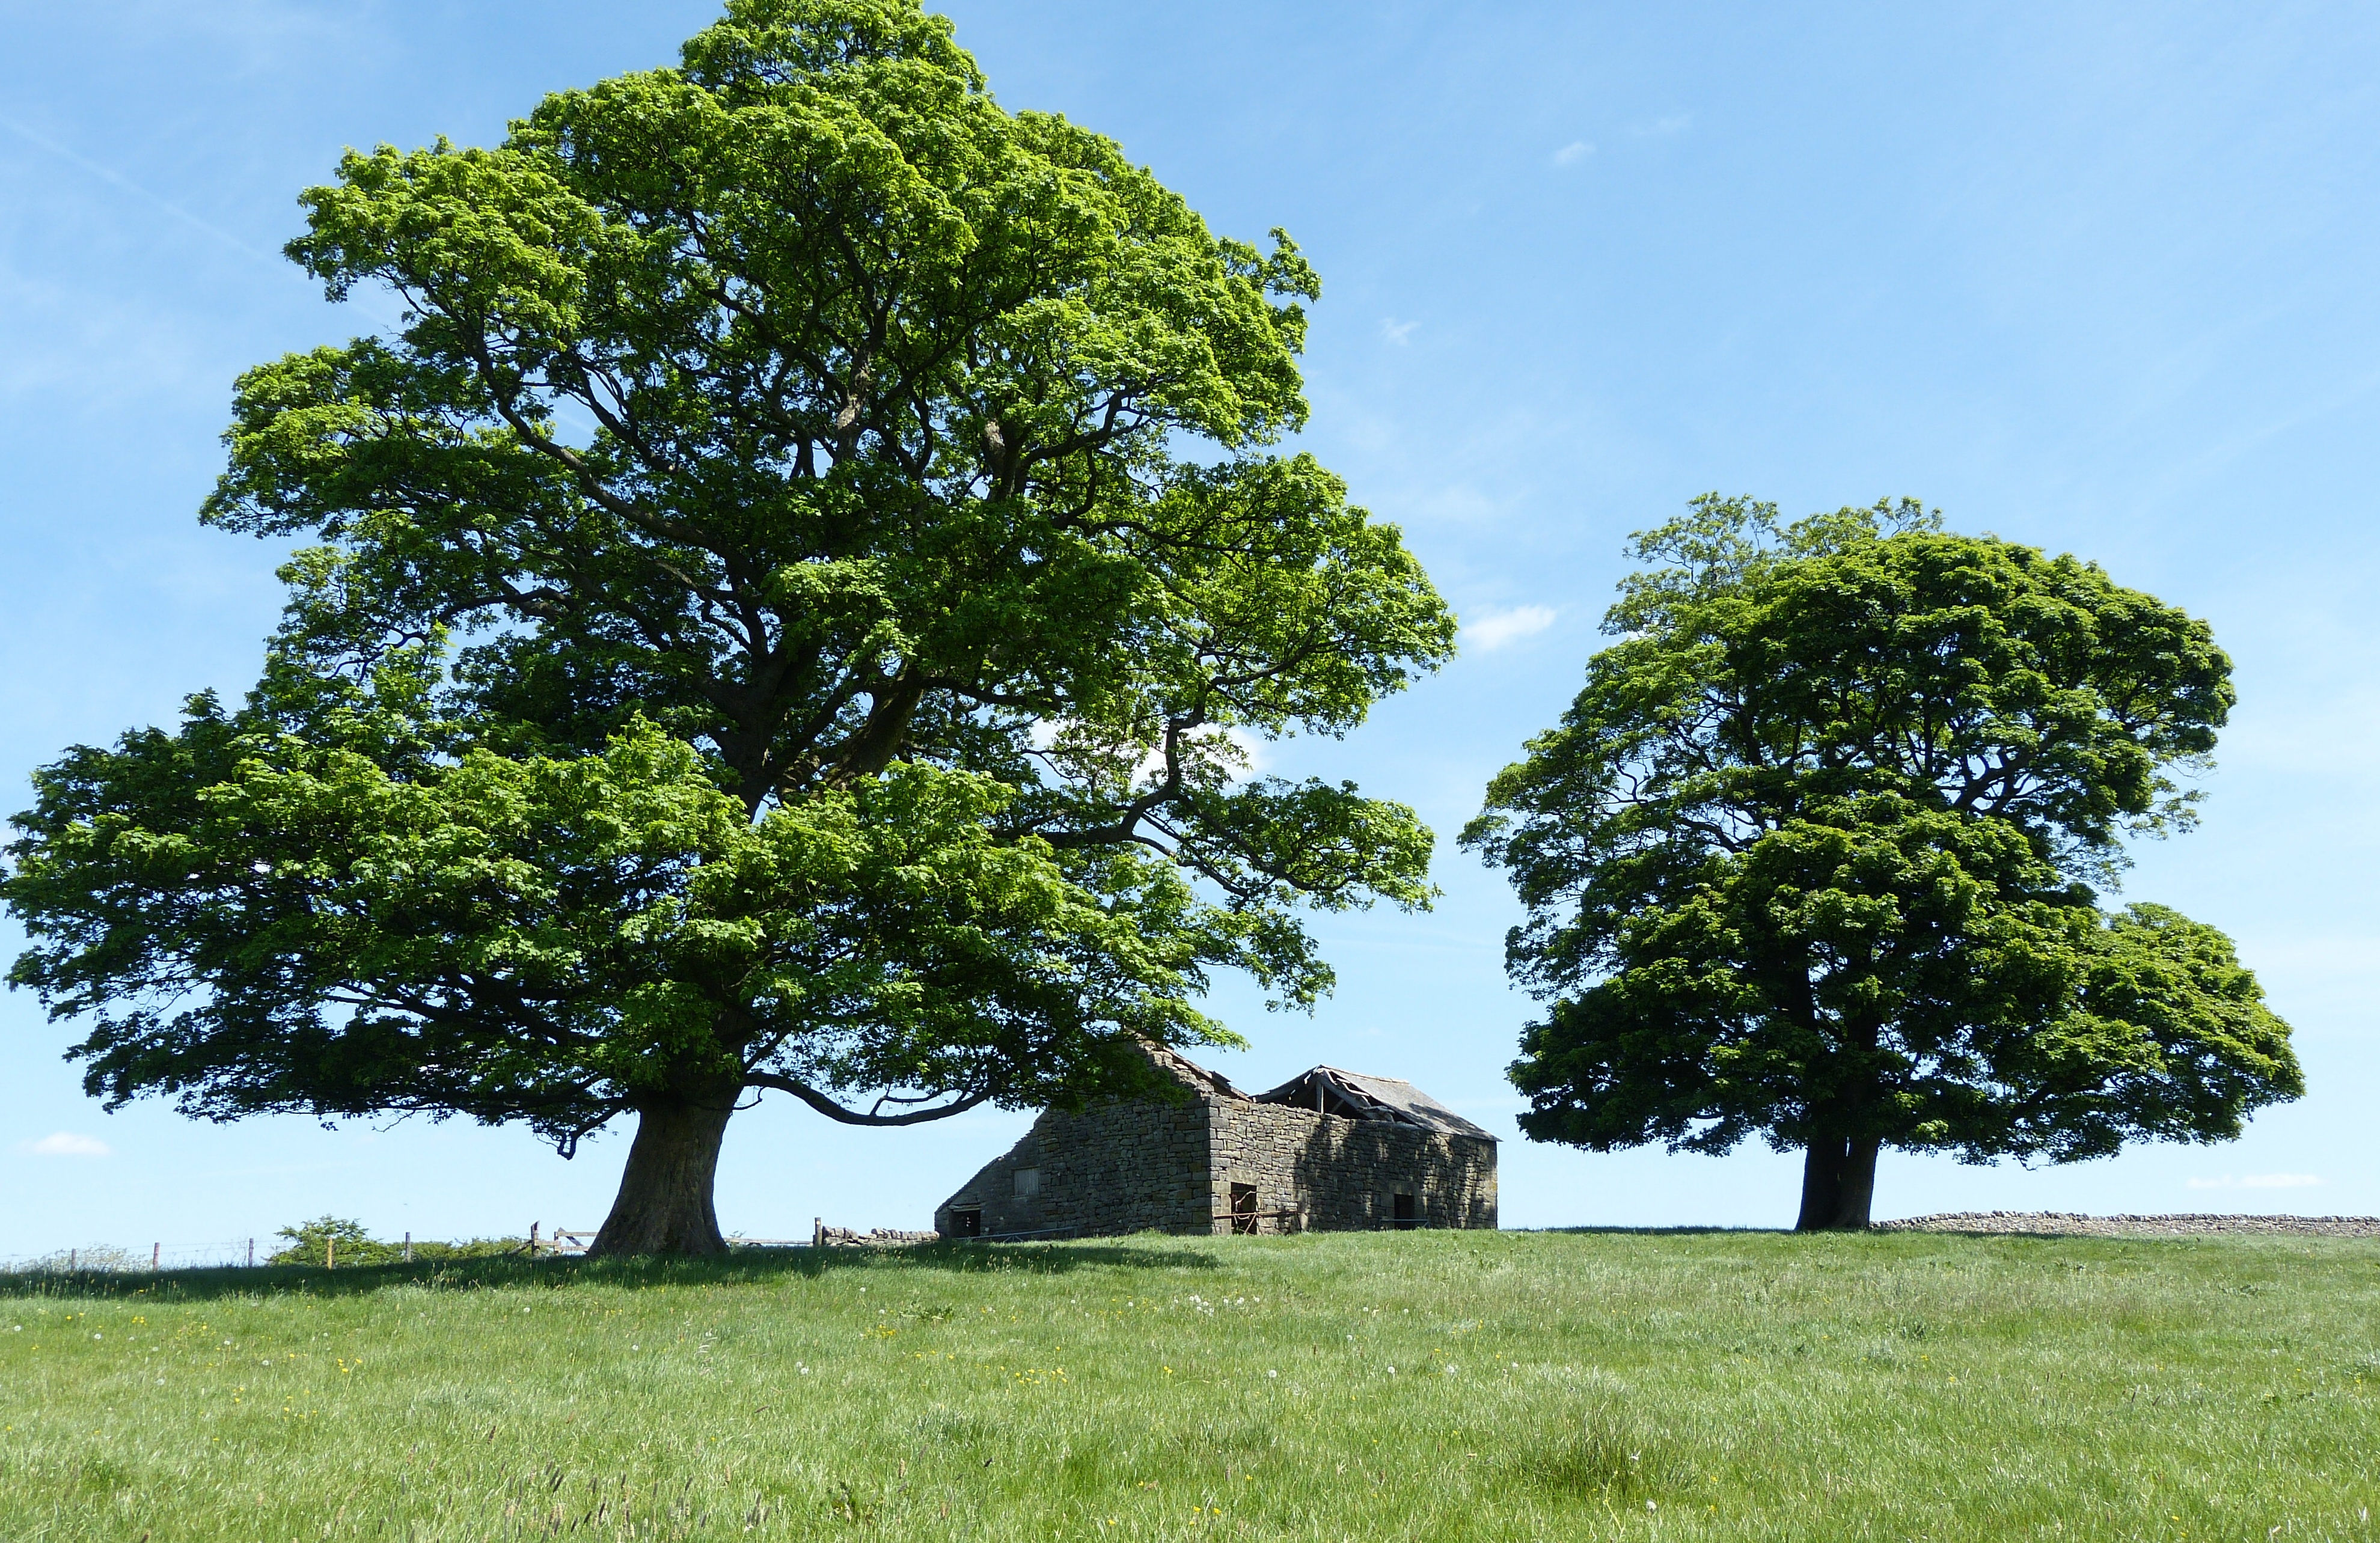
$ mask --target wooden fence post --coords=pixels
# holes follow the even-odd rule
[[[326,1270],[335,1270],[334,1259],[335,1239],[332,1237],[325,1237],[325,1265]]]
[[[159,1270],[162,1245],[160,1242],[152,1242],[152,1270],[154,1274]]]
[[[540,1221],[533,1221],[528,1233],[528,1256],[533,1260],[536,1257],[539,1246]]]
[[[247,1268],[253,1268],[255,1264],[254,1254],[254,1239],[251,1237],[247,1240]]]
[[[413,1251],[411,1236],[408,1230],[405,1234],[403,1249],[403,1258],[406,1263],[413,1262]]]

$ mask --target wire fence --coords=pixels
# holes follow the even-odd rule
[[[409,1233],[399,1243],[365,1240],[362,1251],[339,1239],[296,1239],[278,1233],[270,1237],[231,1239],[212,1243],[133,1245],[93,1243],[30,1255],[0,1256],[0,1275],[43,1275],[133,1274],[187,1270],[258,1268],[295,1262],[333,1269],[362,1262],[413,1261],[417,1244]],[[423,1245],[426,1257],[521,1254],[539,1257],[584,1251],[563,1245],[561,1238],[539,1238],[534,1228],[529,1238],[479,1239],[468,1245]]]
[[[261,1264],[279,1244],[278,1239],[244,1238],[197,1244],[128,1245],[102,1243],[74,1245],[42,1254],[0,1257],[0,1273],[16,1274],[141,1273],[158,1271],[252,1267]]]
[[[334,1269],[361,1262],[412,1261],[416,1244],[409,1233],[400,1243],[366,1242],[360,1256],[351,1244],[338,1240],[294,1239],[278,1234],[271,1237],[230,1239],[212,1243],[133,1245],[93,1243],[30,1255],[0,1256],[0,1275],[41,1275],[135,1274],[186,1270],[257,1268],[295,1262]],[[561,1238],[541,1238],[533,1234],[527,1239],[482,1239],[465,1245],[424,1245],[424,1257],[478,1257],[493,1254],[522,1254],[539,1257],[584,1251],[563,1244]]]
[[[293,1246],[285,1233],[265,1238],[242,1238],[191,1244],[153,1242],[143,1246],[94,1242],[31,1255],[0,1256],[0,1276],[124,1274],[266,1266]],[[724,1239],[731,1250],[854,1246],[911,1245],[938,1240],[935,1233],[873,1229],[866,1233],[829,1225],[818,1220],[808,1238],[759,1238],[735,1233]],[[533,1222],[526,1238],[485,1239],[465,1246],[472,1252],[518,1253],[533,1257],[583,1256],[596,1236],[594,1229],[547,1228]],[[348,1255],[346,1243],[309,1239],[306,1263],[336,1269]],[[415,1256],[415,1240],[408,1233],[401,1243],[368,1242],[374,1262],[389,1262],[383,1255],[408,1261]],[[1070,1233],[1074,1229],[1056,1229],[1046,1234],[1002,1234],[1017,1238]],[[433,1245],[443,1252],[458,1245]]]

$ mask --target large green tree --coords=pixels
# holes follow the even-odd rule
[[[1865,1226],[1879,1148],[2070,1161],[2108,1154],[2131,1137],[2214,1141],[2237,1136],[2248,1112],[2302,1091],[2288,1033],[2222,933],[2157,905],[2103,912],[2097,896],[2124,865],[2123,839],[2187,826],[2193,796],[2173,774],[2203,763],[2233,700],[2229,664],[2204,625],[2073,558],[1941,530],[1938,518],[1906,502],[1779,525],[1773,506],[1710,495],[1633,547],[1643,563],[1605,620],[1611,636],[1563,720],[1497,777],[1463,840],[1509,871],[1529,915],[1507,940],[1511,972],[1549,1003],[1511,1074],[1533,1102],[1521,1125],[1532,1136],[1605,1151],[1659,1140],[1674,1150],[1727,1151],[1753,1134],[1805,1155],[1802,1229]]]
[[[1452,620],[1391,527],[1371,521],[1310,458],[1263,453],[1306,415],[1296,362],[1317,278],[1281,232],[1267,251],[1222,237],[1110,140],[1051,115],[1002,110],[946,23],[906,0],[735,0],[679,65],[547,97],[499,148],[350,152],[288,250],[331,293],[393,291],[407,310],[397,333],[281,358],[242,377],[211,524],[300,543],[284,572],[293,595],[257,688],[237,708],[198,697],[180,725],[74,752],[39,775],[5,893],[35,939],[13,978],[91,1029],[73,1051],[110,1102],[156,1092],[200,1116],[411,1111],[527,1123],[563,1148],[629,1113],[637,1133],[598,1252],[719,1249],[710,1191],[723,1127],[742,1099],[776,1089],[834,1119],[887,1125],[1129,1087],[1137,1042],[1229,1039],[1192,1005],[1214,967],[1251,970],[1283,1003],[1309,1002],[1330,980],[1293,915],[1299,905],[1426,904],[1429,835],[1409,810],[1338,784],[1254,777],[1248,747],[1294,732],[1335,735],[1451,649]]]

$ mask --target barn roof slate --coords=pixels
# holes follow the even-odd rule
[[[1423,1128],[1493,1141],[1498,1139],[1488,1130],[1465,1119],[1408,1082],[1354,1073],[1326,1065],[1318,1066],[1276,1088],[1256,1096],[1257,1101],[1318,1109],[1356,1118],[1385,1119]]]

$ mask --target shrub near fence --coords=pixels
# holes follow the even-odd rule
[[[274,1266],[351,1268],[417,1260],[436,1261],[516,1255],[550,1248],[531,1238],[500,1237],[452,1242],[406,1238],[393,1242],[373,1238],[359,1221],[326,1216],[291,1227],[278,1229],[273,1239],[242,1238],[213,1243],[168,1245],[159,1242],[144,1247],[99,1243],[80,1245],[39,1255],[0,1257],[0,1275],[98,1274]]]
[[[534,1251],[533,1240],[517,1237],[477,1238],[462,1242],[415,1241],[409,1233],[399,1243],[372,1238],[360,1221],[326,1215],[296,1226],[280,1228],[275,1235],[287,1241],[286,1245],[273,1252],[265,1262],[277,1265],[308,1265],[331,1268],[356,1267],[419,1260],[439,1260],[495,1257]]]

